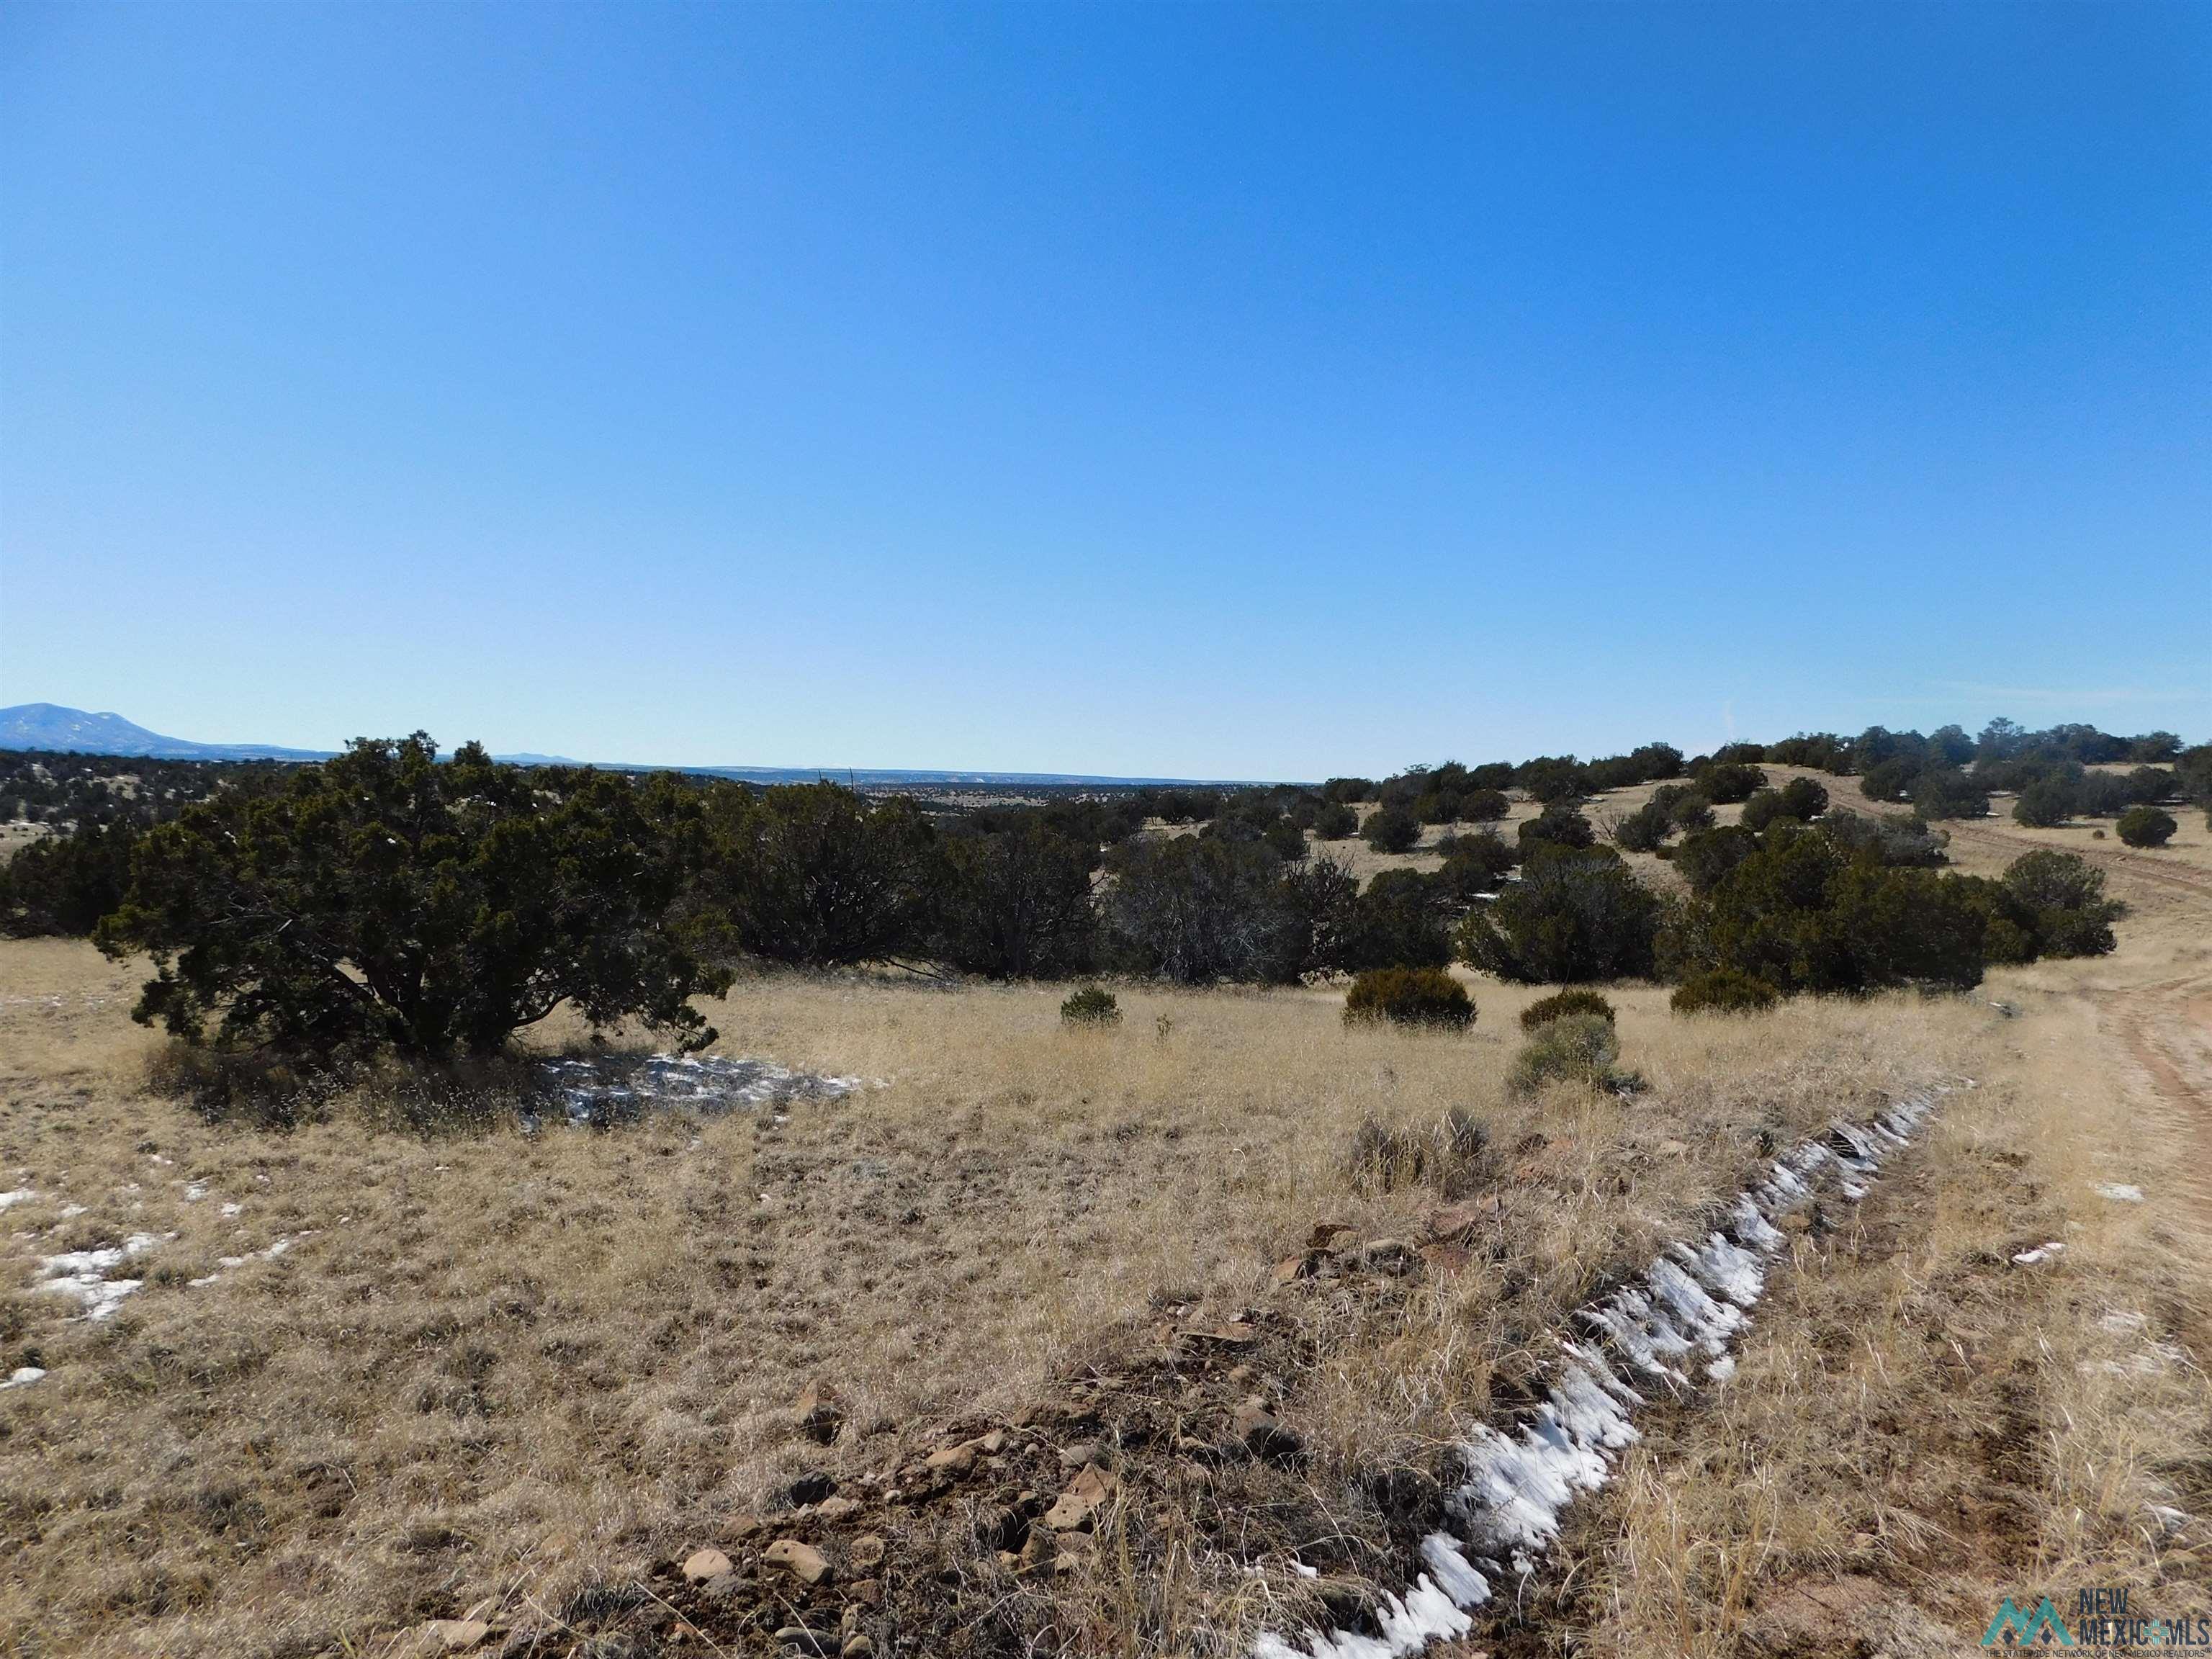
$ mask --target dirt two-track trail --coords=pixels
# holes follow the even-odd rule
[[[2138,852],[2094,844],[2072,848],[2106,871],[2112,895],[2128,903],[2136,924],[2155,925],[2180,942],[2172,957],[2121,951],[2081,992],[2095,1005],[2103,1030],[2153,1093],[2185,1127],[2198,1153],[2177,1176],[2194,1191],[2200,1214],[2212,1212],[2212,872],[2169,852]],[[1954,839],[2008,859],[2048,842],[1995,824],[1952,824]]]

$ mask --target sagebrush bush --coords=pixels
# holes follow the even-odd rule
[[[1439,968],[1382,968],[1358,974],[1348,994],[1343,1017],[1351,1023],[1384,1019],[1393,1024],[1463,1030],[1476,1019],[1476,1006],[1463,985]]]
[[[1516,1057],[1509,1076],[1509,1085],[1516,1093],[1527,1094],[1551,1082],[1578,1082],[1595,1089],[1616,1081],[1613,1063],[1619,1057],[1619,1042],[1611,1022],[1593,1013],[1577,1013],[1547,1021],[1535,1029]]]
[[[1070,1026],[1092,1028],[1111,1025],[1119,1022],[1121,1014],[1116,996],[1098,985],[1091,985],[1079,988],[1062,1001],[1060,1011],[1061,1020]]]
[[[1724,967],[1694,975],[1676,989],[1670,999],[1670,1009],[1678,1015],[1701,1012],[1756,1012],[1772,1007],[1780,1001],[1780,994],[1774,987],[1752,975]]]
[[[1586,1014],[1601,1018],[1609,1024],[1615,1023],[1615,1012],[1607,999],[1600,994],[1583,988],[1571,988],[1533,1003],[1520,1014],[1519,1020],[1523,1030],[1533,1030],[1546,1022],[1569,1015]]]
[[[2119,817],[2115,828],[2119,837],[2127,846],[2146,848],[2163,847],[2178,830],[2178,823],[2170,814],[2153,805],[2139,805],[2130,809]]]

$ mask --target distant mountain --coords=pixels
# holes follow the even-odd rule
[[[112,713],[94,714],[45,702],[0,708],[0,750],[54,751],[168,759],[313,761],[329,758],[331,752],[250,744],[214,744],[161,736]],[[595,766],[619,771],[673,771],[766,784],[810,782],[823,779],[881,787],[923,785],[982,787],[1155,786],[1178,787],[1230,781],[1004,772],[859,769],[843,767],[788,768],[662,765],[626,763],[586,763],[537,752],[496,755],[493,758],[523,766]]]
[[[150,732],[112,713],[93,713],[47,703],[33,703],[0,708],[0,749],[64,752],[182,760],[264,760],[310,761],[327,758],[329,752],[259,744],[213,744],[167,737]]]

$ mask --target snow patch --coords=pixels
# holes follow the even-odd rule
[[[799,1099],[836,1099],[865,1086],[863,1079],[801,1073],[763,1060],[660,1054],[644,1058],[610,1056],[546,1062],[540,1072],[571,1123],[602,1126],[640,1118],[647,1109],[679,1108],[706,1111],[750,1110],[764,1104]]]
[[[1768,1263],[1788,1243],[1775,1221],[1828,1188],[1856,1201],[1890,1154],[1908,1145],[1936,1104],[1933,1092],[1898,1101],[1867,1126],[1838,1121],[1773,1163],[1701,1243],[1674,1243],[1636,1280],[1575,1311],[1574,1321],[1594,1341],[1561,1340],[1544,1400],[1510,1428],[1476,1423],[1459,1448],[1463,1479],[1445,1501],[1454,1529],[1423,1540],[1418,1577],[1403,1596],[1387,1596],[1373,1614],[1379,1636],[1340,1629],[1307,1633],[1297,1645],[1272,1632],[1253,1644],[1253,1659],[1398,1659],[1473,1628],[1467,1609],[1488,1602],[1498,1575],[1528,1576],[1557,1535],[1567,1504],[1607,1482],[1617,1454],[1638,1438],[1630,1413],[1645,1400],[1625,1377],[1638,1374],[1674,1392],[1692,1389],[1686,1364],[1695,1355],[1711,1384],[1726,1385],[1736,1367],[1729,1349],[1763,1293]]]
[[[6,1191],[0,1191],[0,1211],[3,1211],[16,1204],[35,1200],[39,1195],[34,1190],[27,1188],[21,1188]]]
[[[0,1381],[0,1391],[27,1386],[42,1379],[48,1373],[39,1366],[26,1365],[16,1368],[4,1381]]]
[[[2099,1183],[2094,1189],[2100,1195],[2113,1201],[2140,1204],[2145,1201],[2144,1193],[2140,1187],[2130,1184],[2110,1183]]]
[[[2063,1242],[2051,1241],[2041,1246],[2014,1255],[2011,1259],[2015,1265],[2033,1266],[2049,1259],[2066,1248]]]
[[[86,1319],[99,1320],[110,1316],[125,1298],[142,1286],[143,1279],[108,1278],[109,1271],[154,1248],[161,1241],[149,1233],[135,1233],[118,1244],[43,1257],[39,1266],[36,1290],[75,1296],[84,1304]]]

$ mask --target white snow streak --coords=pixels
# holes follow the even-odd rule
[[[1446,1502],[1457,1534],[1432,1534],[1420,1546],[1423,1566],[1412,1589],[1374,1609],[1378,1637],[1341,1629],[1305,1634],[1297,1644],[1270,1632],[1254,1643],[1253,1659],[1398,1659],[1473,1628],[1466,1610],[1490,1601],[1496,1576],[1532,1573],[1569,1503],[1607,1482],[1615,1455],[1638,1438],[1630,1413],[1645,1401],[1611,1361],[1673,1390],[1692,1387],[1684,1364],[1696,1355],[1711,1382],[1726,1384],[1735,1370],[1729,1348],[1763,1291],[1768,1261],[1786,1243],[1774,1219],[1809,1202],[1822,1184],[1856,1200],[1888,1154],[1905,1146],[1935,1107],[1932,1094],[1902,1100],[1868,1127],[1838,1121],[1779,1159],[1731,1206],[1725,1231],[1712,1231],[1701,1244],[1672,1243],[1639,1279],[1577,1311],[1576,1321],[1596,1338],[1595,1344],[1562,1340],[1545,1401],[1511,1431],[1477,1423],[1460,1448],[1464,1480]]]

